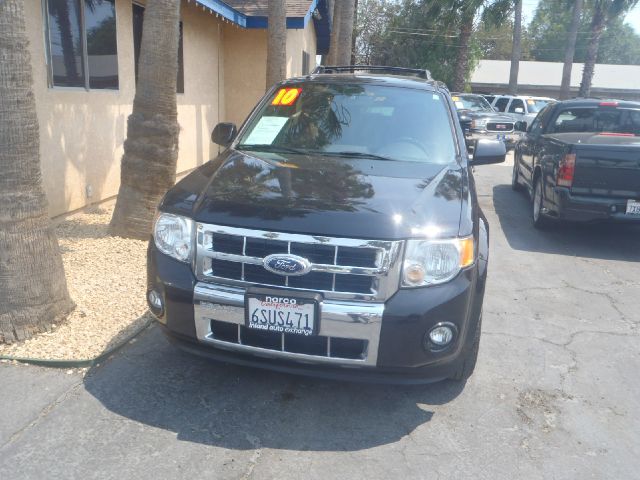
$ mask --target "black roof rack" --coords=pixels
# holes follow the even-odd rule
[[[415,69],[398,67],[382,66],[358,65],[348,65],[346,66],[319,66],[314,69],[313,74],[344,73],[354,73],[357,71],[361,71],[386,74],[410,76],[415,76],[427,80],[433,80],[430,71],[425,69]]]

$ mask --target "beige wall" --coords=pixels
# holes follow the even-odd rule
[[[287,67],[287,72],[289,77],[299,76],[303,74],[302,67],[302,52],[305,51],[310,55],[310,72],[315,68],[316,48],[316,37],[313,22],[309,21],[305,30],[288,30],[287,41],[287,52],[288,56]]]
[[[232,24],[225,24],[223,34],[224,81],[225,105],[224,121],[232,122],[239,126],[244,120],[253,107],[265,92],[266,72],[267,34],[266,30],[258,29],[244,29]]]
[[[119,187],[120,164],[126,132],[127,118],[131,111],[135,90],[131,0],[116,0],[119,83],[119,90],[91,90],[48,87],[44,37],[44,25],[41,0],[26,0],[27,29],[31,50],[35,92],[40,130],[41,163],[45,188],[50,202],[50,214],[54,216],[116,195]],[[183,2],[182,14],[184,37],[185,93],[178,95],[178,119],[181,126],[178,172],[196,167],[209,159],[215,146],[210,142],[210,131],[219,120],[218,93],[222,67],[218,37],[221,23],[215,17],[197,10],[193,3]],[[87,198],[87,185],[93,190],[91,198]]]
[[[223,37],[225,67],[224,72],[225,109],[224,121],[232,122],[240,126],[255,105],[265,93],[267,45],[267,30],[245,29],[225,23]],[[316,37],[313,22],[309,21],[305,29],[293,30],[287,30],[287,77],[298,76],[302,74],[302,51],[307,51],[310,55],[310,69],[315,68]]]

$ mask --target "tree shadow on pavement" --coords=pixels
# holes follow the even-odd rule
[[[85,389],[110,411],[146,425],[174,432],[180,440],[240,450],[263,448],[309,451],[356,451],[395,442],[431,420],[433,413],[428,406],[449,403],[461,393],[464,384],[447,381],[425,386],[397,386],[341,382],[302,377],[211,362],[183,353],[168,343],[158,328],[152,328],[141,335],[135,343],[101,366],[92,369],[85,378]]]
[[[502,184],[493,186],[493,204],[503,232],[510,246],[516,250],[611,260],[640,261],[640,225],[604,223],[582,224],[563,222],[554,223],[544,231],[537,230],[532,226],[529,199],[526,193],[514,192],[509,185]]]

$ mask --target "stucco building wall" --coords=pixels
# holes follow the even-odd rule
[[[224,27],[223,39],[225,64],[224,73],[224,85],[225,107],[224,121],[232,122],[240,126],[257,102],[264,95],[266,88],[267,30],[261,30],[243,29],[227,23]],[[287,78],[302,75],[302,58],[303,50],[310,54],[310,72],[315,66],[316,38],[313,22],[309,21],[304,29],[287,29]]]
[[[50,212],[53,217],[117,195],[120,179],[120,165],[126,133],[127,119],[131,112],[135,90],[132,4],[130,0],[116,0],[116,12],[119,89],[113,90],[49,87],[45,49],[45,25],[41,0],[26,0],[27,28],[31,51],[35,93],[40,130],[40,147],[43,178],[50,205]],[[221,89],[223,74],[222,50],[219,39],[222,34],[222,23],[214,15],[204,14],[192,3],[183,2],[182,7],[185,83],[185,94],[178,94],[178,120],[181,127],[178,166],[178,172],[189,170],[207,161],[217,147],[210,142],[210,131],[222,117],[223,104],[218,93]]]

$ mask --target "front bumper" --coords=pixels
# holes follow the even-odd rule
[[[335,358],[330,355],[309,355],[256,347],[227,339],[219,340],[212,333],[212,320],[244,328],[244,292],[238,288],[199,282],[194,277],[190,266],[172,259],[157,251],[151,241],[148,253],[148,289],[158,291],[164,300],[163,312],[158,312],[158,320],[171,340],[181,348],[195,354],[227,362],[267,369],[337,379],[394,383],[425,383],[450,377],[471,350],[481,311],[485,279],[479,276],[476,266],[464,271],[449,283],[433,287],[399,291],[384,303],[322,301],[319,336],[335,338],[360,339],[367,342],[365,354],[360,358]],[[458,336],[448,348],[433,352],[423,344],[424,335],[439,322],[453,322],[458,330]]]
[[[627,199],[612,197],[599,197],[573,194],[568,188],[562,187],[554,187],[554,205],[549,205],[549,209],[553,216],[561,220],[580,222],[610,221],[624,223],[640,223],[640,216],[634,215],[626,215],[626,209]]]

